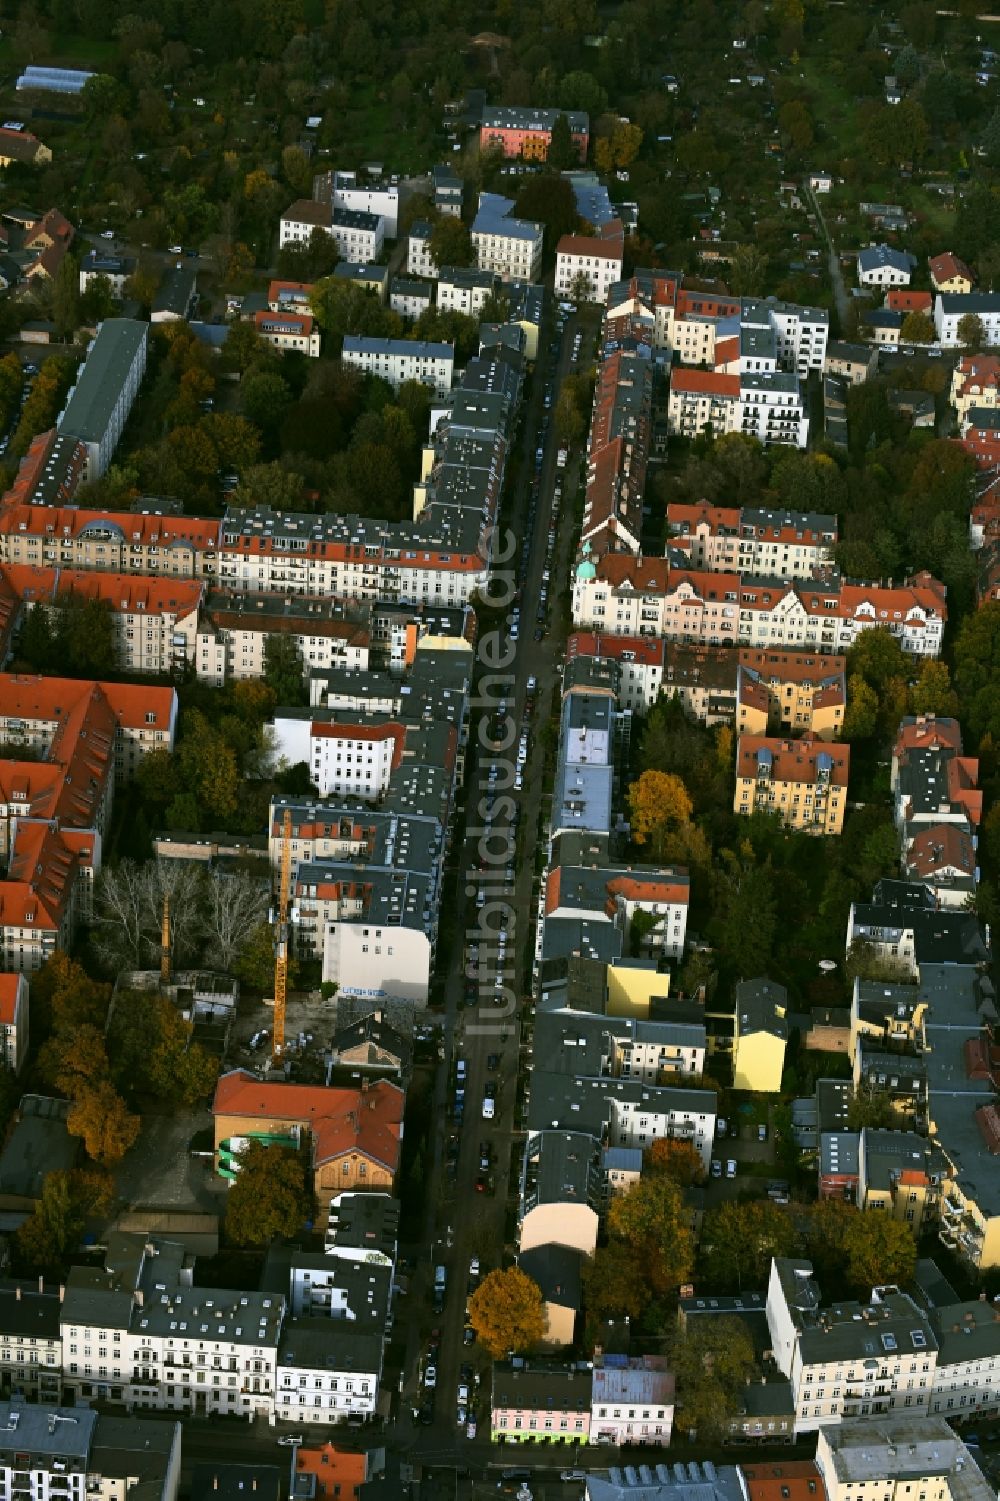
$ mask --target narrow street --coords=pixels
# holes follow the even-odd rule
[[[826,245],[828,254],[828,267],[842,333],[847,326],[851,299],[844,282],[837,253],[815,194],[807,183],[803,183],[803,194],[807,198],[816,217],[819,228]]]

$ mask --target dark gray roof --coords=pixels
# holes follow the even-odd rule
[[[251,1495],[254,1501],[279,1501],[282,1490],[282,1469],[275,1465],[212,1461],[195,1463],[192,1472],[189,1495],[192,1501],[247,1501]]]
[[[106,432],[126,378],[140,349],[148,339],[148,324],[130,319],[108,319],[100,324],[96,337],[79,372],[76,384],[58,424],[58,431],[88,442],[99,442]]]
[[[783,985],[761,976],[740,983],[735,988],[735,1008],[740,1034],[747,1035],[758,1032],[765,1032],[786,1041],[788,1033],[787,1021],[783,1013],[787,1007],[787,991]]]
[[[520,1254],[518,1260],[519,1267],[538,1284],[544,1301],[579,1311],[582,1298],[581,1269],[584,1258],[581,1251],[557,1245],[536,1246]]]
[[[493,1365],[493,1408],[519,1408],[531,1411],[573,1411],[589,1413],[592,1387],[592,1371],[586,1366],[579,1368],[568,1365],[499,1361]]]
[[[278,1364],[300,1369],[353,1372],[360,1375],[373,1374],[377,1379],[382,1369],[383,1332],[361,1330],[350,1320],[325,1317],[305,1317],[286,1321],[278,1349]]]
[[[185,318],[190,308],[196,286],[196,270],[182,265],[172,267],[166,272],[154,296],[151,309],[153,315],[159,312],[171,313],[179,318]]]
[[[39,1291],[36,1283],[0,1283],[0,1333],[43,1340],[58,1340],[60,1336],[60,1298],[57,1290]]]

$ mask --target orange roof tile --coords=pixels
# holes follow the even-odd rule
[[[314,1479],[315,1487],[313,1494],[317,1501],[357,1501],[367,1477],[367,1455],[363,1451],[359,1453],[338,1449],[328,1440],[323,1446],[297,1448],[295,1458],[296,1475],[310,1476]]]
[[[737,776],[741,778],[755,778],[758,770],[758,752],[770,752],[772,770],[771,779],[775,782],[812,783],[816,780],[818,759],[822,756],[828,757],[830,762],[830,781],[832,785],[847,788],[851,752],[849,746],[816,740],[809,736],[793,741],[765,736],[745,735],[739,738],[737,749]]]
[[[212,1109],[215,1117],[257,1118],[261,1120],[302,1124],[312,1132],[316,1164],[328,1161],[350,1150],[367,1155],[394,1173],[398,1167],[404,1094],[400,1087],[383,1080],[362,1089],[337,1088],[331,1089],[284,1083],[264,1083],[246,1070],[233,1070],[219,1078]]]
[[[1,973],[0,978],[0,1024],[11,1026],[15,1023],[17,1001],[22,975],[15,973]]]
[[[705,371],[693,368],[676,368],[671,375],[671,392],[676,391],[682,394],[702,394],[738,398],[740,393],[740,377],[714,371]]]

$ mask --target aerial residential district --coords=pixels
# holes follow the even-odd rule
[[[909,0],[619,0],[459,6],[448,0],[9,0],[0,21],[0,1501],[803,1501],[994,1501],[1000,1494],[1000,1019],[992,937],[1000,916],[1000,17]]]

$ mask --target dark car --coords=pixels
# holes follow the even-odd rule
[[[500,1062],[500,1055],[495,1052],[488,1054],[487,1061],[487,1068],[489,1072],[494,1072],[498,1069]]]
[[[419,1410],[419,1421],[421,1425],[426,1426],[432,1425],[434,1420],[434,1404],[430,1401],[425,1401],[421,1406]]]
[[[463,1345],[467,1346],[474,1344],[476,1340],[476,1336],[474,1328],[470,1325],[465,1325],[463,1332]]]
[[[484,1193],[487,1191],[487,1183],[486,1174],[480,1173],[477,1177],[475,1184],[475,1188],[477,1192]]]

